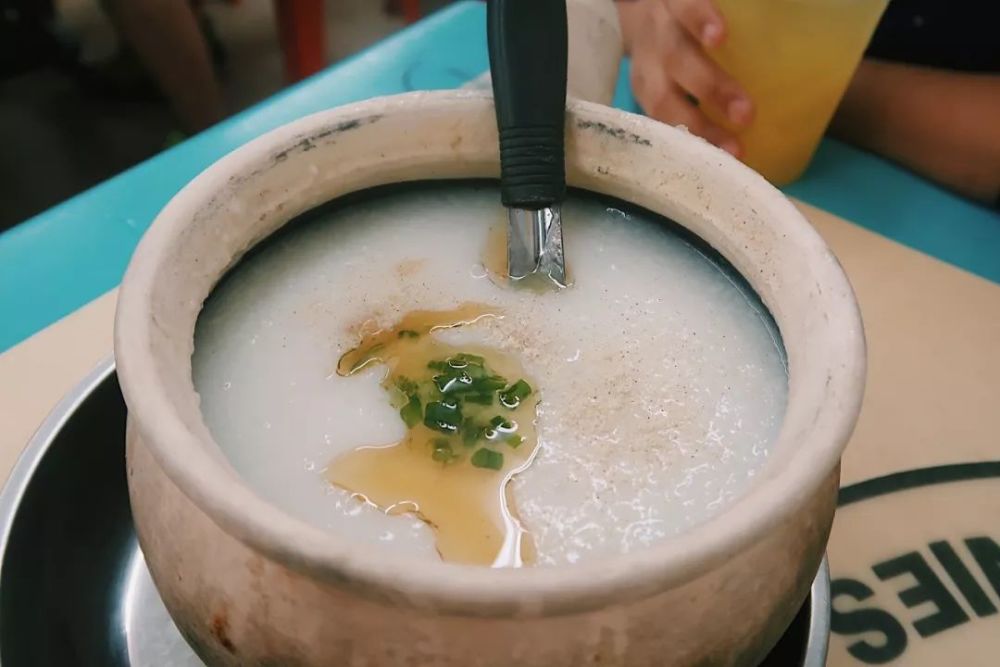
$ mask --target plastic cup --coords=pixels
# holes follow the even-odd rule
[[[751,125],[739,133],[744,149],[743,161],[777,185],[784,185],[797,179],[806,169],[887,5],[887,0],[713,0],[726,19],[728,36],[724,44],[711,52],[712,57],[744,86],[754,102],[756,113]],[[718,123],[728,125],[723,119],[715,118]]]

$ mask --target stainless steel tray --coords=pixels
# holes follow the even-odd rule
[[[107,360],[56,406],[28,445],[0,494],[0,664],[4,667],[203,667],[172,623],[148,574],[132,525],[124,469],[125,408],[111,360]],[[829,624],[829,577],[825,562],[812,586],[812,593],[788,631],[762,667],[821,667],[825,664]]]

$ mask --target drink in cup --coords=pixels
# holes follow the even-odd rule
[[[777,185],[787,184],[800,176],[807,166],[858,64],[887,4],[887,0],[714,0],[726,20],[728,36],[725,43],[711,53],[718,63],[743,85],[755,103],[756,113],[753,124],[740,133],[746,163]],[[715,117],[716,122],[727,125],[722,119]]]

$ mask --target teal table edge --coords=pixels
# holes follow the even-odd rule
[[[485,42],[485,9],[481,1],[458,2],[358,54],[234,116],[220,124],[0,234],[0,353],[116,286],[141,235],[168,200],[198,173],[228,152],[265,132],[307,114],[358,100],[408,91],[455,88],[489,68]],[[853,221],[877,233],[1000,284],[1000,217],[993,211],[961,199],[885,161],[838,142],[825,139],[805,176],[786,190],[788,194]],[[614,104],[621,109],[639,111],[628,87],[628,66],[625,62]]]

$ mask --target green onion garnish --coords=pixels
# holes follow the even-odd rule
[[[418,387],[417,383],[405,377],[401,376],[395,380],[395,388],[401,393],[406,396],[415,396],[418,392]]]
[[[431,443],[433,448],[432,455],[433,460],[443,463],[448,463],[459,457],[457,457],[454,453],[450,444],[446,439],[438,438]]]
[[[471,456],[470,461],[474,467],[496,470],[502,469],[504,461],[503,454],[487,448],[480,448]]]
[[[422,413],[420,399],[415,395],[411,395],[407,403],[399,410],[400,416],[408,428],[413,428],[416,424],[420,422]]]
[[[411,330],[400,330],[398,333],[398,337],[401,338],[415,339],[419,337],[419,333],[415,331]]]
[[[485,363],[485,359],[482,356],[465,353],[460,353],[448,359],[449,364],[456,368],[463,368],[469,365],[483,367]]]
[[[502,416],[498,415],[489,421],[490,426],[497,430],[510,432],[516,429],[513,423]]]
[[[533,390],[523,378],[509,384],[504,377],[492,373],[484,356],[460,352],[443,360],[430,361],[426,367],[434,372],[416,380],[401,376],[395,379],[394,385],[403,403],[399,413],[406,426],[411,429],[421,422],[430,429],[456,438],[437,438],[431,441],[433,460],[447,464],[464,458],[454,447],[476,448],[469,460],[476,467],[499,470],[504,466],[503,453],[491,448],[503,443],[513,448],[519,447],[524,441],[524,436],[517,433],[517,423],[501,414],[496,414],[488,421],[482,421],[489,413],[477,406],[492,406],[498,395],[503,406],[513,411]],[[413,338],[422,335],[412,330],[403,330],[399,332],[399,338]],[[463,406],[469,406],[470,417],[463,417]],[[435,395],[439,400],[427,400]]]
[[[504,406],[512,409],[518,406],[522,400],[532,393],[532,388],[522,379],[520,379],[500,393],[500,399]]]
[[[488,376],[474,382],[474,387],[479,391],[487,391],[494,392],[504,388],[506,384],[506,380],[499,376]]]
[[[483,428],[475,423],[470,419],[466,419],[463,423],[461,429],[461,435],[463,444],[468,447],[474,446],[483,436]]]
[[[442,401],[438,402],[431,402],[426,405],[424,416],[424,424],[429,428],[446,433],[453,433],[457,431],[462,422],[462,416],[460,407],[457,402],[447,401]]]
[[[461,371],[456,374],[446,374],[436,375],[432,378],[436,388],[442,393],[458,393],[469,390],[473,386],[474,380],[465,371]]]

